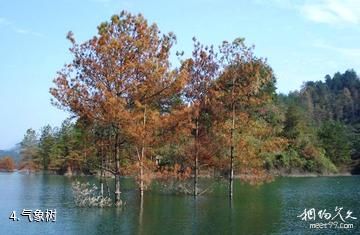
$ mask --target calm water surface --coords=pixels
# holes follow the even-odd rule
[[[201,196],[195,201],[192,196],[176,195],[171,195],[160,192],[155,188],[146,193],[142,204],[131,179],[122,179],[122,198],[127,204],[124,209],[108,208],[103,209],[91,208],[76,208],[73,202],[71,183],[75,178],[45,175],[31,175],[16,173],[0,173],[0,234],[131,234],[243,234],[248,235],[255,234],[360,234],[360,177],[315,177],[293,178],[279,178],[271,183],[256,187],[236,182],[234,199],[232,204],[228,203],[226,183],[215,183],[213,191],[209,194]],[[354,229],[309,229],[309,221],[302,221],[297,216],[301,214],[305,208],[325,209],[335,215],[334,210],[336,206],[343,207],[342,216],[346,217],[346,211],[350,209],[357,220],[347,219],[346,223],[353,223]],[[40,210],[55,209],[57,210],[56,222],[50,223],[44,223],[28,222],[26,218],[20,215],[22,209]],[[13,221],[8,218],[14,209],[21,221]],[[76,179],[95,181],[95,178],[86,177]],[[318,219],[314,222],[322,222]]]

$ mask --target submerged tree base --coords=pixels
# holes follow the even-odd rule
[[[113,204],[111,198],[107,196],[99,195],[98,189],[96,185],[95,184],[91,185],[89,184],[91,183],[80,183],[79,181],[75,181],[72,185],[73,192],[75,203],[76,206],[81,207],[100,207],[100,208],[113,206]],[[120,203],[122,204],[121,200]]]
[[[123,205],[123,203],[121,199],[120,201],[116,202],[115,203],[115,207],[122,207]]]

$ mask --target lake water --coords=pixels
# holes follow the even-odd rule
[[[236,181],[233,203],[229,203],[226,184],[222,183],[215,183],[212,192],[201,196],[196,201],[192,196],[178,195],[170,195],[155,189],[146,193],[142,205],[139,199],[138,194],[131,179],[122,179],[122,198],[127,204],[123,209],[109,208],[78,208],[74,206],[71,186],[71,182],[75,179],[61,176],[41,175],[29,175],[17,173],[0,173],[0,234],[168,234],[243,234],[247,235],[256,234],[355,234],[360,233],[360,177],[355,176],[347,177],[322,177],[280,178],[270,183],[256,187],[244,184]],[[346,224],[354,224],[352,229],[329,228],[325,229],[309,229],[310,223],[329,222],[318,218],[318,210],[325,209],[334,217],[336,206],[344,208],[340,213],[345,220],[347,209],[353,212],[351,216],[358,219],[346,218]],[[56,222],[28,222],[27,217],[20,215],[23,209],[37,210],[56,209]],[[317,216],[315,222],[303,221],[298,216],[306,209],[315,208]],[[20,221],[13,221],[9,219],[10,213],[15,210]],[[90,177],[82,177],[81,180],[96,180]],[[342,222],[339,216],[332,221]]]

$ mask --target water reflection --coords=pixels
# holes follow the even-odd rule
[[[144,207],[143,209],[144,205],[144,197],[140,197],[139,210],[139,224],[138,229],[139,227],[139,233],[137,234],[143,234],[144,232],[142,228],[143,228],[143,213]]]
[[[147,192],[141,200],[132,179],[122,179],[123,192],[122,199],[127,202],[125,208],[76,208],[73,203],[71,188],[71,182],[75,179],[60,176],[40,175],[24,175],[16,173],[14,174],[0,174],[0,188],[5,189],[0,195],[0,211],[2,218],[8,218],[12,210],[20,210],[24,208],[35,209],[57,209],[57,222],[50,224],[30,224],[23,221],[17,223],[3,220],[0,229],[0,234],[32,234],[36,233],[53,234],[164,234],[256,234],[312,234],[307,228],[296,216],[302,209],[311,207],[324,208],[333,208],[337,206],[343,206],[353,210],[355,216],[360,217],[360,188],[357,177],[320,178],[284,179],[279,179],[274,182],[257,187],[246,185],[236,181],[233,200],[229,201],[227,194],[227,185],[220,182],[216,183],[211,193],[202,195],[196,199],[192,196],[164,194],[156,190]],[[82,180],[96,182],[96,178],[82,178]],[[326,233],[334,233],[334,231],[327,231]]]

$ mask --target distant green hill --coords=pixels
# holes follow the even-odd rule
[[[12,148],[7,150],[0,150],[0,158],[2,158],[6,156],[9,156],[13,158],[16,163],[19,163],[20,161],[20,150],[19,146],[16,146]]]

